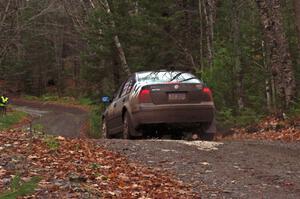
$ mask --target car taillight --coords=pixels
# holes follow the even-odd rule
[[[212,99],[212,92],[210,88],[206,87],[204,87],[203,90],[203,92],[209,96],[210,98],[211,101]]]
[[[142,103],[150,103],[151,101],[150,90],[148,89],[142,89],[139,94],[139,102]]]

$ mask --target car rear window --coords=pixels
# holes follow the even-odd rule
[[[156,83],[174,82],[191,83],[201,83],[201,81],[193,75],[189,73],[184,72],[172,71],[173,72],[167,71],[161,71],[157,72],[142,72],[137,74],[137,78],[139,82]]]

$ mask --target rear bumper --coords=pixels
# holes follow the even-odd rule
[[[212,122],[214,118],[214,112],[215,110],[213,102],[204,102],[197,104],[186,104],[182,105],[178,104],[159,105],[149,104],[142,104],[138,106],[136,111],[132,112],[132,117],[135,127],[145,124],[166,124],[195,123]]]

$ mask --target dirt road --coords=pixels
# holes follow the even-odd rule
[[[111,150],[127,156],[130,161],[139,163],[152,168],[157,167],[162,168],[167,172],[171,173],[174,177],[186,183],[191,184],[195,191],[200,193],[203,198],[291,198],[300,198],[300,143],[286,143],[263,141],[239,141],[207,142],[195,141],[191,142],[172,140],[97,140],[98,144],[103,146]],[[50,105],[41,105],[26,103],[20,103],[18,109],[22,109],[36,117],[35,123],[41,123],[45,126],[49,133],[70,137],[78,137],[80,127],[87,118],[87,113],[81,110]]]
[[[14,109],[22,111],[30,114],[33,118],[32,122],[33,126],[39,126],[39,128],[43,128],[43,131],[53,135],[58,135],[66,137],[73,137],[73,138],[81,136],[81,131],[84,125],[88,118],[88,113],[81,109],[74,107],[67,107],[62,105],[47,103],[36,102],[17,99],[13,100]]]
[[[127,156],[132,161],[136,161],[148,166],[163,168],[174,176],[183,181],[192,185],[195,191],[199,192],[203,198],[286,198],[300,198],[300,143],[296,144],[288,144],[276,142],[260,142],[256,141],[234,142],[195,142],[176,141],[174,140],[136,140],[132,141],[116,140],[103,140],[98,142],[104,146]]]

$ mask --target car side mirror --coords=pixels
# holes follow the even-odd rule
[[[109,96],[102,96],[102,103],[107,104],[111,103],[112,100],[111,99]]]

